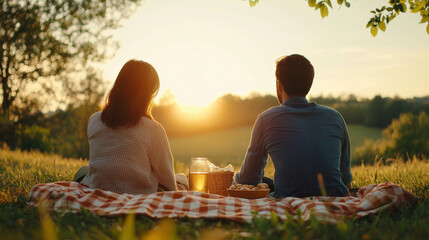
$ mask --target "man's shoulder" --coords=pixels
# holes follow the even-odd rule
[[[341,115],[336,109],[323,105],[315,104],[315,108],[320,111],[324,111],[328,113],[339,115]]]
[[[331,119],[335,119],[342,124],[345,125],[345,122],[343,117],[340,112],[333,108],[327,106],[321,105],[316,104],[315,107],[319,112],[323,112],[323,116]]]
[[[271,115],[284,111],[281,106],[274,106],[272,107],[271,107],[267,109],[261,113],[259,114],[259,118],[265,118],[270,116]]]
[[[342,115],[335,109],[327,106],[321,105],[314,103],[314,105],[310,108],[306,108],[305,112],[306,111],[320,111],[337,115]],[[281,112],[288,112],[288,108],[286,108],[282,105],[278,106],[276,106],[269,108],[261,113],[259,116],[262,117],[268,116],[274,114]]]

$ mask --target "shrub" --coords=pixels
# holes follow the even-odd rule
[[[385,151],[385,146],[384,139],[381,139],[377,141],[375,141],[371,139],[366,139],[363,145],[359,147],[356,148],[355,156],[352,160],[353,165],[364,164],[374,164],[376,160],[378,160],[379,159],[381,154]]]
[[[387,140],[387,145],[384,154],[391,157],[402,156],[406,161],[409,156],[429,155],[429,117],[425,112],[421,112],[418,116],[411,113],[401,114],[399,118],[392,121],[392,122],[387,128],[382,131]]]
[[[50,134],[50,130],[36,125],[26,126],[18,130],[18,136],[17,147],[23,150],[39,150],[42,152],[48,152],[52,151],[54,144],[53,140],[49,138]]]
[[[422,158],[429,155],[429,117],[425,112],[421,112],[418,116],[411,113],[400,114],[399,119],[394,119],[390,125],[385,129],[383,131],[383,138],[375,142],[371,140],[366,140],[363,146],[357,148],[355,158],[352,163],[358,164],[360,163],[371,164],[378,160],[383,160],[383,162],[390,158],[403,158],[406,162],[409,158],[414,156],[421,159]]]

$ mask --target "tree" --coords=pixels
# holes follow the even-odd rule
[[[427,156],[429,153],[429,116],[425,112],[421,112],[418,116],[411,113],[406,113],[400,115],[399,119],[393,120],[391,124],[383,131],[383,135],[387,138],[387,146],[385,154],[393,156],[398,155],[404,156],[405,160],[409,157],[407,156],[411,156],[422,154]]]
[[[388,119],[387,116],[386,111],[387,99],[382,97],[379,95],[377,95],[368,103],[366,116],[364,121],[365,125],[373,127],[382,128],[384,128],[389,125],[391,119]]]
[[[384,32],[386,29],[386,25],[388,24],[399,15],[402,13],[406,13],[409,10],[411,13],[420,14],[421,18],[420,24],[427,24],[426,30],[429,35],[429,0],[386,0],[386,4],[370,12],[374,14],[372,18],[371,17],[366,26],[366,27],[370,29],[370,33],[375,37],[377,34],[379,29]],[[309,7],[319,10],[322,18],[328,16],[329,12],[329,8],[334,8],[330,0],[307,0]],[[349,8],[352,5],[346,0],[336,0],[337,4],[340,6],[344,5]],[[252,7],[259,3],[259,0],[249,0],[249,5]]]
[[[25,87],[30,83],[37,83],[47,94],[56,91],[54,83],[62,82],[61,86],[69,86],[71,81],[75,81],[76,77],[67,77],[67,73],[85,70],[91,63],[98,62],[112,55],[111,47],[118,45],[111,39],[112,29],[119,27],[120,20],[130,15],[133,10],[142,0],[79,0],[73,1],[51,0],[0,0],[0,70],[2,113],[6,114],[16,99],[25,91]]]

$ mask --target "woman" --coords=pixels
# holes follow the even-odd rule
[[[90,148],[89,173],[84,176],[82,183],[94,188],[111,191],[118,193],[147,194],[156,192],[160,186],[163,190],[176,191],[177,189],[172,156],[164,128],[152,118],[151,113],[152,102],[159,89],[159,78],[155,69],[147,62],[135,60],[130,60],[122,68],[107,98],[103,110],[92,115],[88,123],[88,136]],[[82,168],[74,178],[78,178],[79,172],[86,171]]]

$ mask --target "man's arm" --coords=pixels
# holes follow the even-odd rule
[[[241,169],[234,177],[234,181],[237,183],[255,185],[260,184],[264,175],[264,169],[267,163],[267,152],[264,146],[263,141],[263,133],[264,133],[262,120],[260,116],[259,116],[254,125],[252,132],[251,140],[247,152],[245,159],[242,164]]]
[[[350,144],[348,132],[344,120],[343,121],[343,125],[344,131],[342,145],[341,150],[340,169],[342,176],[342,180],[345,185],[349,188],[351,188],[352,175],[351,172],[351,165],[350,148]]]

